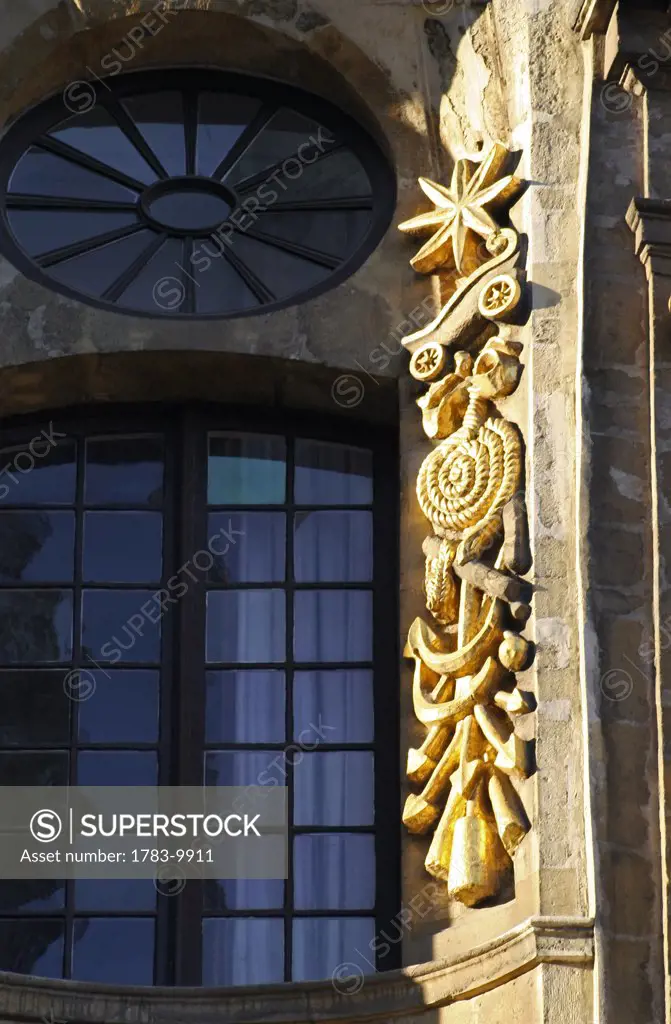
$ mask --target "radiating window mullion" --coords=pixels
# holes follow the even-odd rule
[[[109,92],[104,99],[104,105],[126,137],[161,180],[170,177],[158,157],[142,134],[126,109],[113,93]]]
[[[249,288],[261,304],[267,304],[276,301],[276,296],[229,246],[226,246],[224,252],[225,257],[243,281]]]
[[[361,196],[363,197],[336,198],[320,200],[316,199],[288,201],[275,203],[272,207],[272,213],[319,212],[325,212],[340,211],[351,212],[371,210],[374,208],[374,200],[372,196]]]
[[[280,172],[287,160],[292,158],[299,160],[297,153],[285,157],[234,184],[235,190],[242,195],[259,186],[263,185]],[[309,162],[309,166],[314,166],[346,148],[343,141],[336,141],[327,152],[321,151],[315,159]]]
[[[8,193],[5,198],[6,208],[13,209],[44,210],[94,212],[98,211],[111,212],[135,212],[137,208],[137,203],[127,203],[110,200],[79,199],[66,197],[53,197],[28,194]]]
[[[189,88],[182,93],[184,117],[185,150],[186,156],[186,175],[191,176],[196,175],[196,156],[198,125],[199,93]]]
[[[187,268],[193,266],[192,258],[194,251],[194,239],[191,237],[185,237],[183,241],[183,254],[182,263],[184,294],[184,299],[182,305],[182,311],[187,315],[195,313],[196,303],[196,290],[197,282],[193,275],[189,272]]]
[[[52,250],[36,258],[36,262],[44,269],[78,256],[98,250],[108,244],[136,234],[146,229],[144,225],[138,221],[136,224],[114,230],[58,249]]]
[[[168,237],[167,234],[160,234],[150,242],[143,252],[130,264],[108,288],[104,293],[102,297],[111,301],[117,301],[127,287],[158,252]]]
[[[36,146],[79,166],[105,177],[123,186],[139,193],[144,192],[146,185],[134,178],[59,140],[47,136],[43,136],[35,142]]]
[[[259,111],[242,133],[214,171],[212,177],[217,180],[221,180],[225,178],[273,118],[277,110],[276,106],[271,104],[265,104]]]
[[[328,254],[304,245],[270,235],[266,232],[251,228],[245,230],[234,227],[234,232],[247,235],[247,236],[271,247],[299,257],[309,262],[335,270],[342,263],[341,258],[332,256]]]

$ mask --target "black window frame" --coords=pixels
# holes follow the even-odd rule
[[[269,313],[306,302],[338,286],[359,269],[377,247],[391,224],[397,200],[397,181],[388,145],[379,132],[375,137],[354,118],[323,98],[292,85],[264,76],[250,76],[228,70],[169,65],[157,69],[123,72],[90,84],[103,107],[142,89],[142,93],[182,91],[185,112],[193,114],[193,95],[211,90],[260,99],[263,104],[275,110],[285,107],[311,118],[335,133],[337,144],[333,151],[348,147],[360,160],[371,183],[370,195],[362,207],[353,196],[350,201],[332,200],[331,209],[371,209],[371,224],[365,237],[353,252],[321,282],[277,301],[266,300],[256,307],[230,312],[201,313],[195,311],[193,275],[184,274],[182,283],[185,290],[187,311],[169,312],[158,307],[151,311],[130,309],[83,293],[49,276],[18,244],[8,220],[8,184],[13,170],[21,156],[46,132],[73,115],[61,92],[46,99],[16,119],[0,142],[0,251],[26,277],[79,302],[127,316],[185,321],[234,319]],[[184,264],[189,264],[188,247],[195,239],[184,231]],[[86,156],[78,166],[93,169],[94,159]],[[194,131],[187,128],[187,164],[189,145],[193,146]],[[262,173],[250,177],[256,179],[263,185]],[[113,171],[117,180],[124,177],[121,171]]]
[[[373,583],[300,584],[301,589],[373,589],[373,653],[374,735],[373,744],[320,744],[319,750],[373,749],[375,826],[291,826],[290,836],[302,833],[374,832],[375,840],[376,882],[375,909],[365,914],[375,918],[376,936],[395,921],[400,907],[400,784],[398,602],[398,452],[395,431],[365,423],[286,411],[189,403],[177,405],[137,406],[84,407],[0,420],[0,449],[26,444],[51,423],[56,430],[78,440],[77,512],[83,514],[82,463],[85,437],[161,433],[165,438],[164,517],[164,578],[169,578],[193,552],[200,550],[207,535],[207,435],[212,432],[276,434],[292,445],[296,437],[369,449],[373,455]],[[159,784],[201,785],[205,735],[205,579],[194,585],[163,619],[160,704]],[[154,985],[202,986],[201,934],[203,917],[283,917],[284,925],[285,981],[291,981],[293,918],[362,917],[362,911],[332,910],[292,911],[292,848],[283,910],[204,911],[202,882],[189,881],[179,895],[158,894],[155,911],[124,910],[74,911],[73,882],[66,883],[66,912],[0,912],[0,919],[65,919],[65,977],[71,964],[74,917],[153,917],[156,923]],[[292,646],[287,645],[286,743],[225,744],[226,749],[262,748],[280,751],[294,748],[290,675],[293,671]],[[375,950],[361,950],[363,957],[375,959],[378,972],[401,966],[400,942],[380,953],[378,942]],[[73,660],[62,671],[91,664],[81,658],[80,629],[81,601],[75,600]],[[271,584],[286,590],[288,610],[295,585],[291,540],[286,551],[287,576],[284,584]],[[288,539],[292,537],[293,513],[301,506],[289,505],[287,495],[283,506],[256,506],[256,510],[286,510]],[[74,779],[77,744],[73,714],[70,729],[70,779]],[[81,567],[82,529],[77,530],[77,566]],[[287,615],[287,641],[291,640],[292,612]],[[294,771],[289,760],[285,761],[289,781]],[[318,664],[320,670],[341,667]],[[200,648],[202,660],[192,656]]]

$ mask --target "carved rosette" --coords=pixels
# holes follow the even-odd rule
[[[515,718],[532,710],[514,677],[529,661],[529,644],[520,634],[530,614],[530,589],[521,576],[530,569],[523,484],[523,440],[517,427],[501,416],[494,402],[511,394],[519,383],[521,344],[512,337],[511,321],[523,295],[517,272],[519,249],[517,232],[500,223],[506,207],[521,191],[522,183],[503,171],[510,154],[498,144],[479,160],[457,160],[450,189],[422,178],[419,183],[436,208],[400,225],[402,232],[432,235],[410,263],[418,272],[431,273],[444,268],[462,274],[438,316],[427,328],[403,340],[411,355],[410,373],[430,387],[418,401],[426,435],[437,443],[422,463],[417,482],[418,503],[434,532],[425,540],[427,609],[432,620],[417,619],[410,628],[405,655],[415,661],[413,700],[415,714],[427,730],[423,744],[408,752],[408,778],[416,790],[407,799],[402,820],[412,833],[434,833],[426,860],[427,872],[446,881],[450,896],[472,907],[496,894],[518,846],[531,828],[514,783],[530,774],[527,746],[515,733]]]

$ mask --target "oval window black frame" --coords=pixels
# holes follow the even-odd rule
[[[322,281],[284,298],[248,309],[214,313],[166,311],[157,305],[156,312],[134,309],[88,295],[60,282],[42,269],[21,247],[9,224],[7,200],[9,180],[20,159],[41,136],[75,114],[66,104],[64,90],[46,99],[19,115],[0,142],[0,253],[28,279],[84,305],[133,318],[192,322],[233,320],[265,315],[301,305],[338,287],[360,269],[376,249],[391,225],[397,201],[397,180],[389,149],[380,132],[376,138],[356,119],[322,97],[295,86],[268,77],[246,75],[226,70],[200,67],[171,66],[124,73],[100,79],[96,94],[104,107],[103,89],[109,89],[120,99],[133,95],[180,91],[187,96],[191,93],[214,92],[268,100],[278,109],[286,108],[314,120],[336,136],[359,160],[371,184],[371,222],[365,235],[354,251]]]

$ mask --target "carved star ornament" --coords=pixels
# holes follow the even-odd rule
[[[523,182],[511,175],[499,177],[510,153],[497,143],[479,163],[468,159],[461,159],[456,162],[449,188],[425,178],[418,179],[421,188],[434,205],[434,211],[417,216],[399,225],[399,230],[412,235],[434,231],[432,236],[411,261],[412,268],[421,273],[431,273],[441,266],[455,267],[459,275],[468,275],[482,261],[477,258],[482,238],[490,246],[501,230],[493,216],[518,196],[523,187]]]

